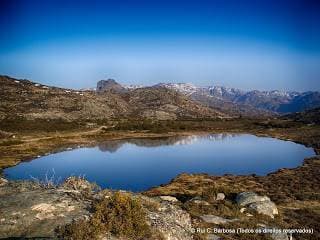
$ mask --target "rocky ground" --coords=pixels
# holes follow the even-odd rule
[[[258,234],[243,234],[246,239],[289,239],[290,234],[276,233],[261,233],[268,229],[282,227],[277,206],[269,197],[252,192],[240,192],[230,199],[228,193],[218,192],[207,193],[207,195],[195,196],[187,200],[177,197],[167,195],[151,196],[140,194],[127,193],[123,191],[118,192],[107,190],[100,191],[97,187],[83,179],[71,177],[59,186],[47,185],[26,181],[11,182],[1,179],[0,196],[0,222],[0,238],[39,238],[54,239],[58,238],[73,239],[91,239],[86,235],[75,235],[74,231],[81,232],[77,224],[85,222],[93,224],[92,219],[96,218],[98,209],[93,206],[97,201],[106,204],[103,200],[111,198],[117,194],[128,194],[132,200],[140,202],[145,218],[144,220],[150,231],[147,235],[136,238],[111,230],[107,232],[101,232],[97,235],[92,235],[94,239],[174,239],[178,240],[199,239],[236,239],[239,234],[233,233],[226,234],[214,233],[215,229],[228,229],[232,231],[243,224],[243,229],[247,227],[248,222],[254,222],[255,229],[262,232]],[[227,216],[222,210],[220,213],[209,210],[218,206],[230,208],[231,215]],[[129,216],[120,216],[129,222],[133,214],[125,212]],[[208,211],[197,210],[198,215],[194,214],[196,208]],[[87,225],[78,225],[82,227]]]

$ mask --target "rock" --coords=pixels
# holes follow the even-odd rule
[[[262,214],[272,217],[270,218],[274,218],[274,215],[278,214],[278,210],[274,202],[271,201],[269,197],[265,196],[260,196],[255,193],[251,192],[244,192],[239,194],[238,194],[236,198],[237,203],[241,206],[248,206],[248,208],[253,210],[260,214]],[[241,211],[243,208],[239,210]]]
[[[88,202],[78,199],[73,198],[67,193],[62,192],[57,189],[50,189],[42,188],[35,183],[19,181],[20,182],[9,182],[5,185],[1,187],[0,196],[1,221],[0,228],[0,238],[21,238],[19,237],[27,238],[40,237],[47,238],[51,238],[55,236],[55,229],[60,225],[64,225],[71,222],[75,219],[89,215],[88,210],[90,206]]]
[[[271,201],[264,201],[260,202],[256,202],[249,205],[249,208],[256,211],[257,213],[267,215],[271,217],[272,218],[273,218],[275,217],[273,216],[278,214],[278,210],[275,204]]]
[[[269,235],[271,239],[276,240],[292,240],[292,236],[290,236],[290,239],[286,233],[274,232],[275,233],[267,234]],[[275,228],[278,229],[278,227],[271,227],[264,224],[258,224],[256,225],[262,227],[262,229],[271,229]]]
[[[199,217],[201,218],[201,219],[207,223],[220,224],[224,224],[236,221],[239,219],[228,219],[213,215],[204,215]]]
[[[46,189],[35,183],[28,181],[9,181],[6,185],[1,186],[0,195],[0,239],[5,238],[40,238],[56,239],[56,235],[55,231],[58,226],[63,226],[74,221],[90,219],[91,213],[87,210],[91,209],[95,199],[101,199],[112,196],[115,191],[105,190],[91,194],[89,198],[80,198],[72,193],[83,191],[73,189],[86,189],[90,188],[86,181],[76,181],[68,179],[63,187]],[[191,225],[191,217],[187,212],[174,203],[177,199],[170,196],[163,196],[165,200],[157,197],[151,198],[147,196],[139,194],[132,194],[132,197],[140,200],[146,212],[146,221],[151,227],[153,231],[163,233],[164,239],[171,240],[192,240]],[[119,239],[112,236],[108,239]]]
[[[225,194],[223,193],[217,193],[216,199],[217,201],[221,201],[225,199]]]
[[[270,201],[270,198],[266,196],[260,196],[253,192],[243,192],[239,194],[238,194],[236,198],[236,202],[241,206],[245,206],[250,204],[252,203],[264,201]]]
[[[193,203],[195,204],[209,206],[210,204],[206,201],[205,201],[200,197],[198,196],[193,198],[189,200],[188,199],[188,203]]]
[[[289,239],[288,235],[285,233],[272,233],[270,237],[274,240],[289,240]],[[291,240],[291,237],[290,239]]]
[[[241,208],[240,211],[240,213],[244,213],[246,210],[246,208]]]
[[[164,201],[173,202],[178,202],[178,199],[174,197],[170,196],[160,196],[160,199]]]
[[[8,183],[8,180],[5,179],[0,177],[0,186],[3,186]]]
[[[192,226],[191,223],[191,218],[189,214],[176,205],[170,204],[170,202],[160,202],[161,205],[157,211],[149,211],[147,214],[148,221],[152,228],[154,228],[163,234],[164,239],[171,240],[189,240],[194,239],[190,231]]]
[[[206,237],[207,240],[221,240],[222,238],[214,234],[208,234]]]
[[[106,80],[102,80],[97,83],[97,86],[96,91],[99,92],[108,91],[112,91],[122,93],[127,91],[127,90],[113,79],[110,79]]]

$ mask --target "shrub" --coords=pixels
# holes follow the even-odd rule
[[[132,198],[130,194],[117,192],[112,197],[103,199],[94,205],[94,212],[90,220],[81,220],[61,228],[57,231],[59,236],[65,239],[98,239],[100,235],[104,234],[108,232],[118,237],[125,237],[128,239],[132,239],[136,240],[140,239],[144,239],[151,236],[151,230],[149,226],[146,222],[146,214],[139,200]]]

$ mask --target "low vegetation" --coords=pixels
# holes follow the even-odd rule
[[[58,230],[59,236],[65,239],[96,239],[108,233],[118,237],[124,237],[127,239],[134,239],[132,240],[144,239],[151,236],[151,230],[146,221],[146,214],[140,201],[131,197],[130,194],[118,192],[111,197],[103,199],[95,204],[92,217],[88,220],[80,220],[63,227]]]

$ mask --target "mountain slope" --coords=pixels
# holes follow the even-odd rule
[[[308,110],[301,112],[290,114],[283,116],[284,119],[291,119],[300,122],[311,124],[320,124],[320,107],[316,108]]]
[[[113,88],[108,90],[99,92],[89,91],[81,91],[47,86],[39,84],[26,80],[19,80],[5,76],[0,76],[0,120],[8,118],[41,119],[60,119],[70,121],[104,119],[135,118],[169,119],[188,118],[209,118],[226,117],[226,115],[203,106],[174,91],[163,88],[145,88],[122,91],[117,91]],[[119,89],[118,85],[115,81],[112,85]]]

